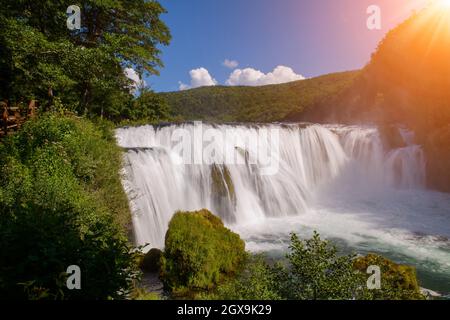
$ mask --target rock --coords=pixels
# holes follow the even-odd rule
[[[150,273],[159,273],[161,265],[161,262],[160,262],[162,254],[163,254],[161,250],[154,248],[153,248],[146,254],[145,255],[140,265],[140,267],[143,272]]]
[[[236,196],[233,182],[230,173],[228,169],[225,165],[221,166],[217,165],[213,165],[211,169],[212,192],[213,200],[215,205],[216,211],[225,221],[230,223],[234,222],[234,217],[232,214],[234,211],[236,204]]]
[[[427,300],[431,300],[439,298],[442,298],[442,295],[439,293],[429,289],[424,288],[420,288],[420,292],[426,297],[427,297]]]
[[[393,124],[380,124],[378,127],[380,138],[386,151],[389,151],[395,149],[406,147],[406,144],[397,126]]]
[[[373,290],[373,299],[402,300],[421,300],[425,298],[420,291],[420,287],[418,282],[415,268],[410,266],[397,264],[383,257],[376,254],[369,254],[366,256],[357,258],[354,263],[354,268],[362,273],[366,273],[369,266],[378,266],[381,271],[381,290]]]
[[[226,228],[220,218],[205,209],[194,212],[177,212],[170,221],[168,230],[165,237],[165,251],[162,259],[161,278],[166,289],[177,295],[184,295],[193,290],[210,290],[229,276],[238,272],[247,256],[245,250],[245,244],[239,235]]]
[[[428,133],[425,144],[425,151],[427,162],[427,181],[429,187],[445,192],[450,192],[450,125],[433,130]]]

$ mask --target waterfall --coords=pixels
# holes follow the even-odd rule
[[[280,218],[301,215],[308,212],[312,199],[320,197],[322,189],[331,188],[365,189],[372,190],[393,188],[400,189],[410,189],[423,188],[425,179],[425,161],[421,147],[414,144],[409,134],[401,132],[407,147],[385,151],[376,127],[300,124],[234,125],[221,125],[198,123],[186,123],[163,126],[148,126],[118,129],[116,134],[119,145],[125,149],[124,184],[131,204],[136,242],[140,245],[149,243],[151,247],[163,248],[165,233],[172,215],[179,210],[188,211],[206,208],[218,215],[229,225],[240,225],[270,218]]]

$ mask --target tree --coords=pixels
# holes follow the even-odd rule
[[[171,33],[159,17],[167,11],[157,1],[135,0],[90,0],[78,1],[81,11],[82,24],[80,30],[68,31],[66,24],[66,9],[73,2],[64,0],[55,1],[3,0],[0,9],[0,44],[2,48],[0,55],[0,70],[4,71],[1,80],[4,89],[0,94],[0,98],[15,101],[25,98],[36,97],[44,104],[51,104],[54,96],[58,96],[64,104],[75,105],[76,110],[80,112],[100,114],[105,111],[105,104],[109,109],[107,116],[118,112],[125,101],[130,101],[133,97],[129,91],[131,82],[124,76],[123,68],[132,67],[140,74],[158,74],[158,68],[163,66],[160,56],[161,52],[160,46],[169,44]]]
[[[205,293],[199,296],[208,300],[212,299],[225,300],[278,300],[282,299],[276,289],[278,286],[278,280],[273,268],[266,263],[264,256],[250,256],[247,260],[243,269],[236,277],[218,286],[216,290],[211,293]]]
[[[149,122],[153,122],[163,120],[168,120],[170,117],[170,108],[165,98],[164,97],[144,88],[139,96],[135,98],[128,109],[124,113],[127,119],[134,120],[143,120]]]
[[[278,276],[281,294],[289,299],[300,300],[353,299],[358,295],[358,291],[361,290],[362,278],[354,270],[353,265],[354,255],[350,255],[338,256],[336,247],[326,240],[322,240],[318,233],[314,232],[312,239],[302,240],[295,234],[291,234],[291,242],[287,256],[289,263],[288,269],[278,266]]]
[[[210,299],[233,299],[254,300],[267,299],[274,300],[278,299],[299,300],[419,300],[423,299],[417,279],[415,269],[409,266],[399,265],[380,256],[373,254],[357,258],[353,255],[340,255],[337,249],[330,241],[320,239],[319,234],[315,232],[312,238],[304,240],[298,238],[297,234],[292,234],[287,261],[282,261],[270,266],[264,256],[256,256],[246,260],[245,266],[237,277],[219,285],[213,292],[203,294],[199,297]],[[378,266],[381,271],[381,288],[370,290],[367,285],[368,277],[367,271],[369,266]]]
[[[137,276],[137,270],[135,253],[126,236],[126,226],[129,222],[130,216],[127,199],[120,182],[119,176],[121,153],[120,148],[116,146],[112,130],[99,124],[95,125],[89,121],[72,117],[62,117],[51,114],[27,122],[19,133],[5,138],[0,145],[0,229],[0,299],[126,299]],[[67,275],[66,270],[71,264],[81,267],[81,290],[69,290],[66,285]]]

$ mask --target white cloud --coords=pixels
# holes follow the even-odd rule
[[[234,60],[225,59],[223,63],[221,64],[224,66],[228,68],[233,69],[237,68],[239,65],[238,61]]]
[[[180,80],[179,83],[179,90],[181,91],[190,89],[190,86],[181,82]]]
[[[202,67],[203,68],[194,69],[189,72],[191,78],[190,85],[185,84],[181,82],[179,82],[179,89],[181,90],[185,90],[193,88],[201,87],[206,86],[214,86],[218,84],[218,82],[210,75],[208,70]]]
[[[232,86],[236,86],[240,85],[247,86],[260,86],[264,85],[285,83],[288,82],[306,79],[301,75],[295,73],[292,68],[284,66],[277,66],[273,71],[266,74],[258,70],[251,68],[241,69],[237,69],[232,72],[226,82],[227,85]]]
[[[132,68],[125,68],[124,71],[125,76],[133,82],[130,89],[134,92],[135,91],[144,86],[145,88],[146,84],[145,80],[141,79],[139,74]]]

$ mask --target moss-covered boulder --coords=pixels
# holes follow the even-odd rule
[[[369,254],[366,256],[357,258],[354,262],[354,268],[362,273],[366,273],[369,266],[376,266],[380,267],[381,273],[381,290],[368,290],[369,299],[394,300],[421,300],[425,298],[421,293],[419,284],[417,278],[415,268],[410,266],[397,264],[381,256],[374,254]]]
[[[236,197],[235,190],[231,175],[227,166],[213,165],[211,169],[212,196],[215,209],[220,216],[227,222],[231,223],[235,221],[235,218],[233,214],[236,206]]]
[[[165,250],[162,258],[161,275],[165,288],[175,293],[214,288],[221,279],[234,274],[238,271],[246,257],[244,241],[239,236],[225,227],[220,219],[207,210],[202,210],[195,212],[177,212],[171,220],[165,239]]]
[[[145,254],[140,264],[140,267],[143,272],[152,273],[157,273],[160,271],[161,263],[162,251],[158,249],[154,248],[149,251],[149,252]]]

